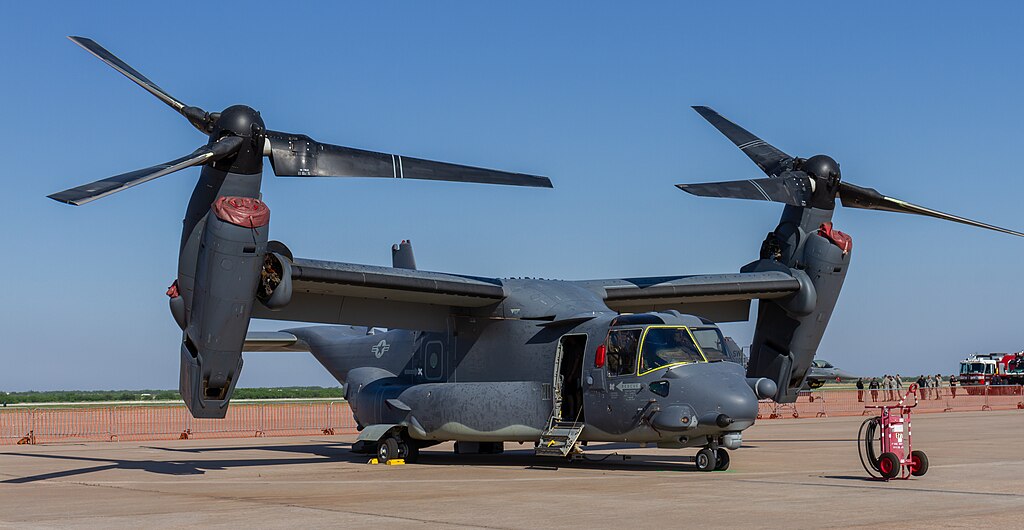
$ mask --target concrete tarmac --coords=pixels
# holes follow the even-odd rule
[[[612,444],[592,444],[587,453],[604,461],[571,463],[532,456],[532,447],[507,444],[504,456],[453,456],[450,443],[423,450],[420,464],[400,466],[366,465],[367,457],[347,450],[355,436],[334,436],[12,446],[0,447],[0,527],[235,527],[239,526],[305,528],[325,527],[620,528],[713,528],[928,527],[1024,527],[1024,411],[916,415],[913,422],[914,448],[926,451],[932,464],[926,477],[886,482],[868,480],[860,465],[854,440],[862,418],[764,420],[745,432],[744,447],[732,453],[732,468],[726,472],[698,473],[689,461],[695,451],[629,447]]]

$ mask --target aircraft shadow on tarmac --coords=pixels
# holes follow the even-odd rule
[[[7,453],[10,456],[92,464],[77,468],[3,480],[0,484],[21,484],[86,475],[107,470],[140,470],[156,474],[180,476],[201,475],[211,471],[250,467],[340,462],[364,464],[372,455],[352,453],[348,443],[329,442],[316,444],[182,448],[143,446],[142,449],[154,450],[183,455],[195,455],[195,458],[157,459],[141,459],[137,460],[51,454],[25,453]],[[682,455],[617,454],[614,450],[635,447],[623,444],[603,444],[598,447],[601,453],[588,455],[584,460],[570,461],[534,456],[532,447],[509,450],[499,455],[456,455],[448,451],[422,450],[416,466],[493,466],[516,467],[533,470],[583,469],[662,472],[666,471],[697,472],[690,457]],[[282,457],[219,459],[209,457],[225,451],[235,452],[248,450],[290,453],[294,456]]]
[[[692,464],[692,458],[684,454],[666,455],[636,454],[622,455],[614,451],[625,449],[637,449],[636,444],[602,443],[590,445],[591,450],[600,452],[589,452],[584,459],[571,461],[556,458],[535,456],[532,445],[523,445],[521,449],[515,446],[498,455],[473,454],[455,455],[448,449],[422,449],[416,466],[497,466],[544,470],[553,470],[561,468],[608,470],[683,471],[697,471]],[[364,464],[374,455],[352,453],[349,449],[352,444],[327,442],[323,445],[252,446],[252,449],[310,454],[329,458],[333,461]],[[237,451],[236,447],[184,449],[149,447],[153,449],[205,453],[220,451]],[[308,460],[288,460],[288,462],[302,463]]]
[[[219,460],[202,458],[166,460],[135,460],[48,454],[22,453],[9,453],[13,456],[79,462],[97,464],[91,466],[3,480],[0,484],[10,484],[29,483],[45,480],[83,475],[112,469],[133,470],[142,470],[150,473],[181,476],[188,475],[201,475],[209,471],[256,466],[290,465],[334,461],[364,462],[365,458],[350,452],[347,444],[332,444],[319,445],[268,446],[180,449],[156,447],[142,447],[146,449],[200,455],[226,450],[237,451],[250,449],[255,450],[274,450],[308,454],[306,458],[256,458]]]

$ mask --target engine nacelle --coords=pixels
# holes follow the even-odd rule
[[[784,267],[792,269],[791,274],[801,282],[800,292],[786,298],[760,301],[747,374],[751,378],[768,378],[777,385],[775,400],[782,403],[794,403],[802,386],[835,306],[851,260],[852,240],[844,234],[833,234],[830,210],[787,206],[779,225],[762,246],[762,259],[744,267],[744,271],[767,270]]]
[[[289,258],[273,251],[266,253],[260,277],[259,287],[257,291],[257,299],[266,307],[271,310],[278,310],[286,306],[291,300],[293,290],[292,281],[291,262]]]
[[[242,367],[242,350],[267,251],[269,219],[269,209],[259,199],[239,197],[220,197],[213,204],[207,216],[197,256],[194,288],[191,298],[192,304],[181,352],[180,393],[194,417],[224,418],[226,408]]]

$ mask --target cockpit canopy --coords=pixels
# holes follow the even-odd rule
[[[609,333],[605,345],[608,370],[610,375],[642,375],[666,368],[687,364],[726,360],[725,340],[718,328],[712,326],[698,327],[663,325],[650,325],[612,329]]]

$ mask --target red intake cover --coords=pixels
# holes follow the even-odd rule
[[[852,248],[852,237],[845,233],[837,230],[833,230],[833,224],[830,222],[826,222],[821,225],[818,232],[819,235],[828,239],[834,244],[841,249],[844,255],[848,253]]]
[[[257,228],[267,225],[269,221],[270,210],[260,199],[241,197],[230,197],[224,196],[217,199],[212,206],[213,212],[222,220],[238,226],[249,228]]]
[[[179,291],[178,285],[178,281],[176,278],[170,287],[166,290],[166,295],[171,298],[176,298],[180,296]]]

